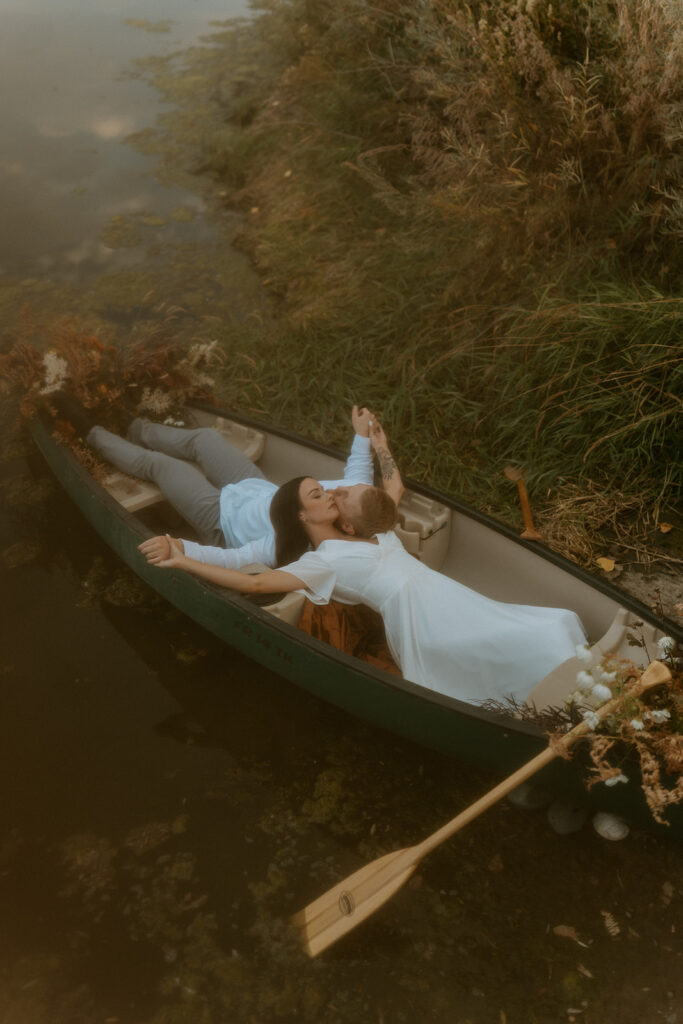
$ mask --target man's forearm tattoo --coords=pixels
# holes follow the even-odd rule
[[[384,449],[378,449],[376,453],[378,458],[379,467],[383,480],[389,480],[394,474],[397,468],[394,460],[388,450]]]

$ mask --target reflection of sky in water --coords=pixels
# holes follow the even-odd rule
[[[247,14],[246,0],[158,0],[147,7],[131,0],[0,0],[0,187],[0,272],[61,270],[92,262],[116,266],[145,256],[139,251],[107,249],[97,238],[110,216],[148,210],[165,215],[181,204],[197,207],[199,201],[179,188],[162,188],[150,174],[154,162],[121,143],[126,134],[152,125],[160,108],[159,96],[142,81],[121,76],[134,58],[167,53],[209,31],[209,21]],[[152,32],[125,24],[126,18],[156,23],[169,21],[169,32]],[[196,237],[202,222],[191,225],[173,225],[174,237]]]

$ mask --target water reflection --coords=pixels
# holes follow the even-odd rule
[[[244,0],[204,0],[190,4],[169,0],[155,6],[154,19],[146,22],[138,4],[121,0],[113,5],[105,0],[56,4],[50,0],[0,0],[0,136],[3,140],[0,164],[0,274],[58,273],[72,278],[76,269],[131,266],[145,258],[142,253],[108,247],[97,239],[101,228],[112,216],[132,210],[152,209],[165,218],[189,196],[178,187],[162,188],[152,177],[150,160],[122,143],[127,135],[152,124],[160,108],[159,97],[143,80],[125,73],[132,59],[167,53],[208,31],[210,19],[243,15],[246,7]],[[209,239],[213,229],[202,220],[173,225],[172,242]],[[195,197],[191,201],[199,211],[202,206]]]

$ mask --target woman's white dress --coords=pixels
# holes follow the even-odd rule
[[[348,603],[365,603],[383,616],[389,647],[405,678],[429,688],[471,703],[511,697],[523,702],[535,685],[554,668],[575,654],[575,645],[585,643],[585,634],[578,616],[570,610],[503,603],[491,600],[419,562],[405,550],[394,532],[378,535],[377,543],[326,539],[316,551],[306,553],[296,562],[281,568],[303,581],[307,598],[321,605],[333,598]]]

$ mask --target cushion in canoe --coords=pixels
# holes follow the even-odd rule
[[[444,505],[428,497],[407,490],[398,507],[399,521],[395,530],[404,547],[431,568],[438,570],[442,565],[449,546],[451,522],[451,510]]]

